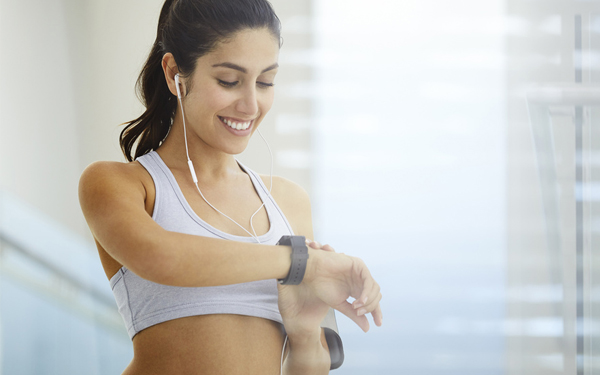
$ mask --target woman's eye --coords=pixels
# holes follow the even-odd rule
[[[237,85],[238,81],[230,82],[228,81],[218,80],[219,84],[225,87],[231,88]]]
[[[232,88],[238,85],[239,81],[229,82],[231,81],[218,80],[219,84],[224,87],[228,88]],[[263,82],[257,81],[257,85],[263,88],[273,87],[274,83]]]

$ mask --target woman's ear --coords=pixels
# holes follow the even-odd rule
[[[175,79],[175,75],[179,73],[178,68],[173,55],[169,52],[164,55],[161,63],[167,85],[171,93],[175,96],[177,96],[177,91]]]

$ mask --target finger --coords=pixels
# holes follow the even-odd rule
[[[358,316],[356,312],[353,308],[351,304],[345,301],[343,303],[335,307],[334,308],[342,313],[348,317],[352,320],[366,333],[369,329],[369,323],[365,315]]]
[[[358,262],[360,268],[357,272],[363,279],[362,284],[362,288],[360,296],[353,303],[353,307],[356,309],[365,306],[369,300],[369,298],[374,298],[374,288],[379,288],[377,284],[371,276],[363,261]],[[377,294],[379,291],[377,289]]]
[[[316,249],[320,250],[322,246],[321,245],[321,244],[316,241],[306,239],[306,245],[314,249]]]
[[[305,240],[305,244],[308,246],[315,248],[315,245],[317,242],[313,240],[306,238]]]
[[[379,303],[382,297],[382,295],[380,292],[380,287],[378,283],[374,282],[373,283],[372,290],[369,292],[368,297],[368,302],[358,310],[364,310],[363,314],[364,313],[369,313],[373,311]]]
[[[380,302],[382,297],[381,293],[378,293],[377,297],[373,298],[367,305],[362,307],[355,312],[359,315],[365,315],[369,313],[371,313],[372,314],[379,305],[379,300]],[[375,319],[375,317],[372,318]]]
[[[333,252],[335,252],[335,249],[331,246],[329,244],[325,244],[327,245],[322,246],[322,250]]]
[[[372,313],[372,316],[375,323],[378,327],[381,327],[382,325],[382,318],[383,320],[382,314],[381,307],[378,303],[378,305]]]

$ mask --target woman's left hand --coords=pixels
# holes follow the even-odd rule
[[[328,305],[314,295],[314,294],[305,284],[301,283],[300,285],[284,285],[278,284],[278,289],[279,293],[278,300],[279,308],[286,331],[290,335],[298,334],[301,335],[307,335],[315,332],[325,317],[329,309]],[[313,249],[334,252],[336,251],[329,245],[322,245],[317,242],[306,239],[306,244]]]

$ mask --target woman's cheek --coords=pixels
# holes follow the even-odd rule
[[[274,89],[270,88],[267,92],[262,95],[261,96],[261,106],[263,111],[265,112],[269,111],[273,104],[274,100]]]
[[[210,96],[205,99],[210,106],[219,110],[226,107],[231,104],[235,101],[235,95],[228,91],[220,90],[215,92]]]

